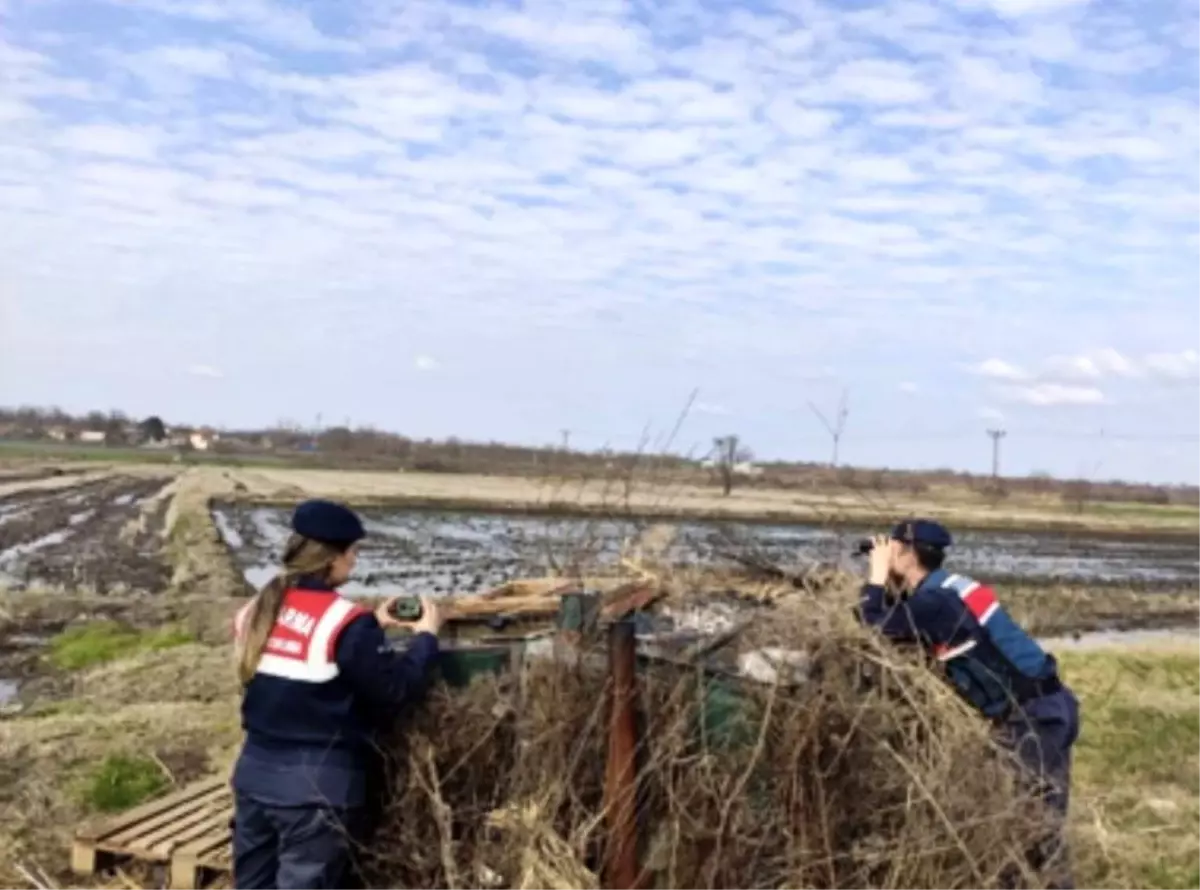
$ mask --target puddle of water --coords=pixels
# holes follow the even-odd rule
[[[72,528],[65,528],[50,533],[27,543],[16,545],[0,554],[0,565],[9,564],[43,548],[63,543],[72,533]]]
[[[1044,638],[1038,641],[1049,650],[1085,650],[1114,647],[1158,645],[1162,646],[1185,645],[1195,646],[1200,653],[1200,631],[1193,629],[1156,629],[1152,630],[1110,631],[1087,632],[1076,636]]]
[[[4,678],[0,678],[0,708],[12,704],[18,700],[19,686],[17,682]]]
[[[515,575],[543,573],[551,566],[551,556],[607,565],[619,558],[624,543],[633,539],[645,524],[625,520],[374,510],[366,510],[363,519],[369,533],[361,551],[358,579],[374,575],[373,584],[351,584],[348,593],[431,593],[491,586]],[[1185,542],[1117,541],[1061,536],[964,533],[954,551],[955,569],[989,578],[1045,579],[1078,582],[1099,579],[1194,584],[1200,574],[1200,549]],[[787,525],[730,527],[696,521],[678,524],[664,557],[675,563],[699,565],[723,562],[730,553],[753,553],[784,567],[801,568],[815,564],[838,565],[852,571],[862,566],[848,555],[862,532]],[[224,506],[213,512],[218,526],[251,583],[268,580],[287,530],[288,511],[277,508]],[[235,529],[250,523],[261,540],[253,547]]]
[[[242,548],[244,545],[244,540],[234,527],[226,514],[220,511],[214,511],[213,516],[214,522],[223,540],[228,547],[235,550]]]

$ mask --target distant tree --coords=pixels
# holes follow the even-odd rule
[[[724,495],[728,496],[732,490],[738,464],[751,460],[753,456],[750,450],[740,445],[737,435],[728,435],[715,438],[713,452],[715,465],[720,478]]]
[[[320,433],[318,440],[318,446],[322,451],[337,452],[348,452],[354,449],[355,439],[353,431],[343,426],[329,428]]]
[[[1064,503],[1074,509],[1076,513],[1082,514],[1092,494],[1092,482],[1082,479],[1077,479],[1064,482],[1061,496]]]
[[[150,416],[141,421],[138,427],[140,435],[143,441],[158,442],[164,441],[167,437],[167,434],[164,422],[157,416]]]

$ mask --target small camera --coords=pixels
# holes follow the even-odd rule
[[[868,554],[873,550],[875,545],[873,540],[869,539],[862,539],[857,543],[854,553],[860,556]]]
[[[396,599],[390,610],[393,617],[401,621],[419,621],[423,613],[423,607],[421,601],[418,597],[407,596]]]

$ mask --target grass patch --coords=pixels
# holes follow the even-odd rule
[[[177,627],[169,627],[146,630],[140,630],[111,621],[99,621],[85,625],[69,628],[50,640],[48,657],[53,665],[64,670],[76,670],[94,666],[144,652],[165,650],[193,642],[195,637],[185,630]]]
[[[1182,649],[1162,652],[1109,650],[1085,653],[1064,652],[1059,656],[1065,678],[1081,699],[1082,729],[1075,753],[1073,817],[1079,886],[1176,888],[1200,886],[1200,658]]]
[[[110,754],[99,764],[88,778],[84,793],[84,803],[89,809],[106,813],[123,811],[137,805],[162,791],[169,783],[158,763],[151,758],[139,755]]]

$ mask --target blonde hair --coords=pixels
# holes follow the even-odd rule
[[[243,686],[249,683],[255,674],[265,646],[279,614],[285,593],[303,576],[314,576],[324,581],[328,581],[332,564],[343,552],[325,543],[294,534],[288,539],[283,556],[283,570],[264,585],[255,597],[237,648],[237,673]]]

